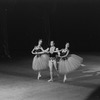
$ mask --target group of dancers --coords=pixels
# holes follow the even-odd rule
[[[38,73],[37,79],[39,80],[41,76],[41,71],[49,67],[50,75],[50,80],[49,78],[48,82],[52,82],[53,80],[53,67],[54,67],[58,74],[59,76],[59,74],[63,74],[64,75],[63,82],[66,82],[67,78],[67,76],[66,75],[71,72],[75,70],[76,69],[81,66],[85,66],[86,65],[82,64],[83,60],[83,58],[75,54],[69,54],[69,43],[67,43],[65,44],[65,48],[64,48],[60,50],[59,49],[55,47],[55,45],[54,41],[51,41],[50,43],[50,47],[44,50],[42,46],[41,47],[42,43],[42,39],[41,38],[38,42],[38,45],[34,47],[32,51],[30,52],[35,55],[32,62],[32,69],[39,72]]]

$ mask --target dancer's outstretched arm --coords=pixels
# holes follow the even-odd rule
[[[45,49],[47,50],[45,50],[43,51],[48,53],[49,52],[49,48]]]
[[[32,54],[36,54],[36,52],[34,52],[36,48],[36,45],[31,52]]]
[[[45,50],[41,47],[40,49],[43,51]]]
[[[56,50],[53,51],[57,53],[60,51],[57,47]]]

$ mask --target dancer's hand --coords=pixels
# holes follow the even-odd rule
[[[44,52],[49,53],[48,49],[49,51],[49,49],[48,47],[45,51],[44,49]]]
[[[32,52],[32,54],[39,54],[36,52]]]
[[[56,50],[57,51],[59,51],[57,47]]]

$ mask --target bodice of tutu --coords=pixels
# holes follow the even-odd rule
[[[36,52],[42,52],[42,50],[41,49],[37,49]]]
[[[55,52],[53,53],[49,53],[50,57],[56,57],[57,53]]]
[[[64,56],[67,54],[67,50],[66,52],[60,51],[60,57],[61,55],[62,59],[65,59],[63,60],[67,59],[67,56]]]
[[[41,52],[43,51],[39,48],[40,49],[36,49],[32,52],[36,53],[37,52]]]
[[[50,47],[49,50],[49,55],[50,57],[54,57],[58,54],[54,51],[57,49],[53,46],[54,47]]]
[[[41,48],[37,48],[39,49],[34,49],[34,51],[32,52],[37,53],[42,52]],[[40,58],[41,54],[36,54],[38,58],[39,56]]]

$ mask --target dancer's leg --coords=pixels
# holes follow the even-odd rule
[[[37,79],[39,80],[41,76],[41,72],[39,71],[38,70],[38,75]]]
[[[50,59],[49,64],[50,75],[50,79],[47,81],[49,82],[53,81],[53,75],[52,71],[53,65],[51,60]]]
[[[56,70],[57,72],[57,67],[56,60],[53,60],[53,63]]]
[[[64,74],[64,76],[63,83],[64,81],[64,84],[67,79],[66,74]]]
[[[56,60],[53,60],[54,66],[57,72],[57,76],[59,77],[57,66],[57,64]]]

